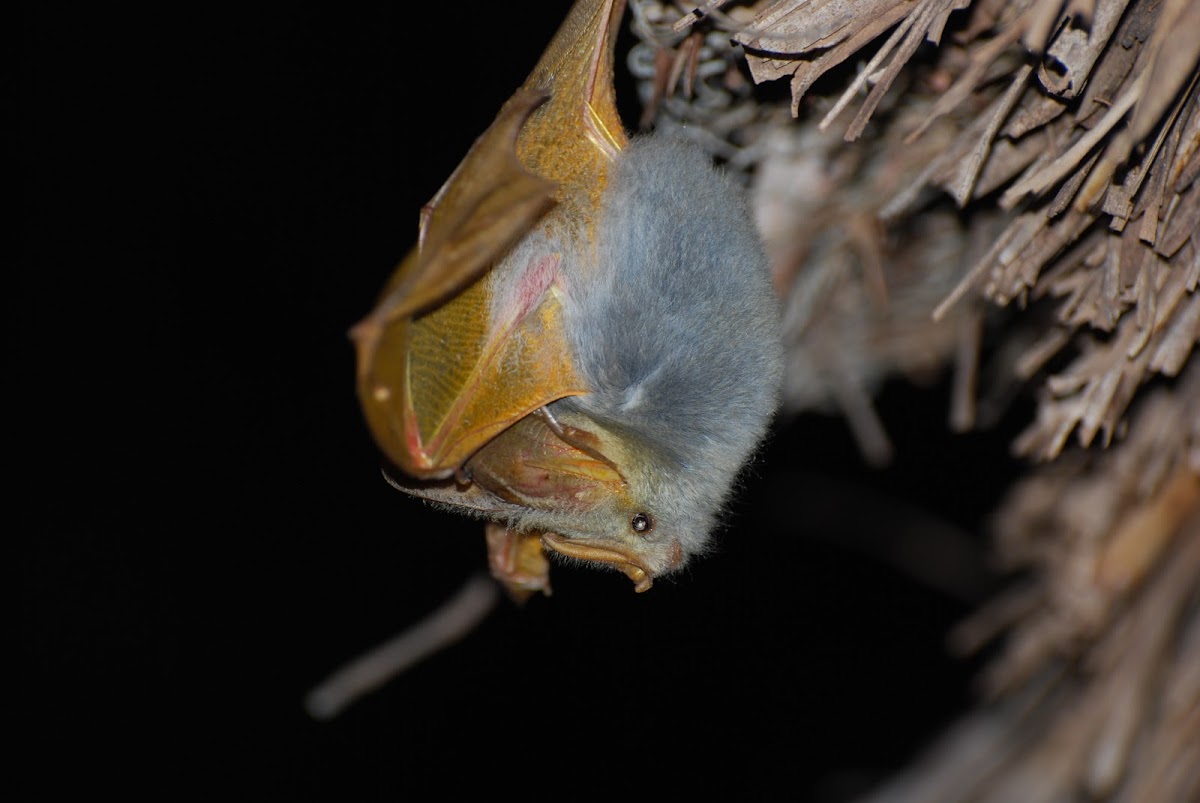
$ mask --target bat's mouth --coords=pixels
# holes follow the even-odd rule
[[[649,589],[653,583],[653,578],[648,567],[638,561],[637,557],[614,547],[603,547],[590,543],[572,539],[550,532],[542,533],[542,541],[549,548],[565,556],[588,561],[610,564],[622,572],[634,582],[636,592],[640,593]]]

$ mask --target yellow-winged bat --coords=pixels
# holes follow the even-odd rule
[[[493,572],[519,600],[539,589],[549,593],[547,552],[624,571],[641,591],[703,550],[740,471],[764,436],[778,400],[782,369],[779,311],[760,244],[737,186],[685,143],[657,135],[627,138],[615,107],[612,52],[624,5],[617,0],[578,0],[529,76],[422,213],[417,245],[398,267],[374,310],[351,331],[358,351],[357,389],[373,438],[406,477],[392,483],[412,494],[488,519],[487,540]]]

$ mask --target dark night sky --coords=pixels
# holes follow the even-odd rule
[[[811,415],[779,424],[734,507],[717,553],[639,596],[621,575],[556,568],[553,595],[519,608],[505,601],[467,640],[435,656],[328,724],[312,721],[300,706],[305,691],[345,660],[420,619],[486,563],[481,523],[428,509],[388,488],[356,403],[348,328],[367,311],[390,270],[414,241],[419,206],[429,199],[526,73],[562,17],[563,11],[515,22],[490,12],[286,12],[176,18],[55,17],[50,9],[26,10],[17,95],[23,242],[16,293],[8,294],[9,348],[15,359],[17,501],[17,662],[31,680],[21,727],[30,767],[51,758],[43,789],[83,779],[94,789],[154,789],[175,800],[202,788],[282,800],[426,799],[484,785],[537,794],[570,788],[651,794],[735,781],[747,795],[784,786],[794,799],[836,801],[896,767],[965,703],[975,665],[947,657],[942,638],[968,604],[915,579],[862,542],[896,545],[908,533],[946,527],[974,531],[996,498],[995,466],[1007,466],[1005,434],[953,439],[943,433],[946,383],[922,390],[890,385],[880,405],[901,457],[888,471],[867,471],[839,420]]]

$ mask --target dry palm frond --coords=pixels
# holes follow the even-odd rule
[[[633,2],[641,43],[632,64],[659,125],[689,124],[690,136],[735,167],[754,172],[761,184],[781,185],[777,171],[792,171],[792,190],[760,204],[760,217],[791,218],[804,228],[803,207],[843,207],[901,230],[928,212],[928,188],[940,189],[967,211],[970,235],[987,234],[992,247],[968,264],[962,260],[971,250],[960,243],[952,269],[926,258],[930,270],[917,283],[890,276],[897,287],[944,290],[932,317],[942,319],[968,298],[1001,304],[1058,298],[1057,319],[1020,362],[1029,375],[1069,345],[1082,353],[1064,372],[1045,381],[1041,413],[1016,446],[1021,453],[1048,460],[1059,453],[1072,431],[1085,446],[1099,433],[1110,441],[1137,389],[1155,374],[1175,376],[1200,338],[1200,245],[1196,234],[1200,219],[1200,84],[1200,14],[1200,2],[1026,0],[1012,3],[947,0],[780,0],[744,6],[711,3],[690,16],[663,2]],[[742,45],[751,78],[760,83],[790,76],[793,117],[818,79],[855,56],[866,59],[836,100],[808,99],[823,115],[817,127],[783,124],[777,110],[754,100],[734,69],[739,54],[730,41]],[[856,156],[819,135],[858,99],[862,103],[843,136],[862,145]],[[777,271],[796,276],[796,254],[812,251],[802,232],[791,231],[790,243],[776,251]],[[896,254],[917,249],[903,241],[892,250],[877,247],[887,274]],[[841,226],[862,246],[861,225],[827,212]],[[797,153],[809,165],[779,164],[780,148]],[[869,165],[837,175],[837,165],[848,157]],[[943,356],[953,353],[955,338],[937,335]],[[906,67],[913,72],[906,91],[895,91]],[[820,286],[808,276],[784,291]],[[914,62],[922,42],[937,48]],[[904,371],[891,355],[878,355],[882,362]],[[826,264],[811,258],[805,265],[818,273]],[[882,113],[885,118],[874,132],[867,123]],[[681,73],[689,75],[684,95],[678,94]],[[800,180],[814,174],[825,181],[805,184]]]
[[[1200,599],[1200,416],[1200,366],[1192,365],[1174,388],[1159,388],[1139,403],[1129,439],[1106,451],[1072,450],[1056,463],[1038,469],[1015,488],[997,523],[997,550],[1005,569],[1025,571],[1033,579],[980,611],[952,635],[958,650],[973,650],[1000,633],[1006,633],[1005,649],[983,678],[986,703],[952,729],[919,763],[869,798],[876,803],[934,800],[1055,800],[1186,801],[1200,796],[1200,791]]]
[[[918,764],[874,795],[874,801],[1200,800],[1200,385],[1200,0],[770,0],[689,4],[631,0],[639,42],[630,61],[655,126],[678,128],[746,178],[787,312],[789,371],[785,404],[791,411],[834,406],[848,413],[868,457],[886,460],[889,440],[871,411],[871,396],[887,374],[917,375],[954,360],[960,366],[952,422],[959,430],[972,423],[979,342],[985,329],[1009,369],[1001,395],[1026,387],[1038,397],[1037,414],[1012,446],[1035,462],[996,514],[995,549],[1004,567],[1031,577],[954,634],[960,650],[1002,637],[1005,649],[984,678],[984,701]],[[789,96],[766,100],[771,83],[788,80]]]

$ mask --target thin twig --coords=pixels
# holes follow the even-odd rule
[[[495,606],[500,594],[496,582],[486,575],[481,573],[472,576],[450,600],[420,623],[344,665],[316,687],[305,697],[304,706],[309,715],[318,720],[330,720],[359,698],[373,691],[398,674],[459,639],[474,629]]]

